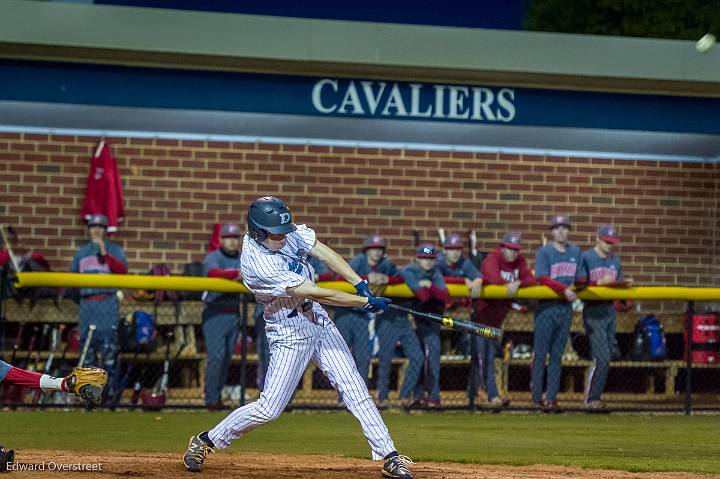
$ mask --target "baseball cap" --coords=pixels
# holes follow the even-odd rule
[[[98,213],[94,213],[88,218],[87,223],[88,227],[93,226],[102,226],[107,227],[108,223],[107,215],[102,214]]]
[[[619,233],[615,227],[611,225],[607,225],[601,227],[598,232],[598,236],[604,241],[608,243],[614,244],[620,242]]]
[[[436,251],[433,245],[429,244],[423,244],[418,247],[417,253],[417,258],[423,258],[436,259],[437,255]]]
[[[463,249],[463,241],[461,237],[457,234],[452,234],[448,236],[443,244],[443,248],[448,249]]]
[[[230,223],[228,224],[223,224],[220,234],[221,238],[228,237],[241,237],[239,225]]]
[[[384,238],[381,236],[376,234],[368,237],[365,241],[363,245],[363,251],[372,248],[386,248],[386,244]]]
[[[570,219],[567,215],[555,215],[551,217],[550,224],[550,229],[560,226],[566,226],[567,228],[571,228]]]
[[[500,244],[505,247],[516,250],[522,249],[521,238],[521,234],[519,233],[509,232],[504,235]]]

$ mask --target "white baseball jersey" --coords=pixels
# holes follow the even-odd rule
[[[279,417],[291,399],[311,359],[337,389],[350,412],[357,418],[372,450],[372,458],[378,460],[395,451],[395,447],[384,422],[368,391],[364,378],[358,373],[350,350],[336,327],[320,304],[290,296],[286,291],[313,277],[314,271],[307,261],[307,255],[316,243],[315,232],[304,225],[298,225],[297,230],[288,234],[286,244],[280,251],[272,252],[246,235],[243,242],[241,269],[244,283],[261,303],[265,305],[264,315],[270,350],[270,360],[263,390],[258,400],[235,410],[207,434],[217,448],[227,448],[232,440],[239,438],[253,429]]]
[[[304,225],[297,225],[297,229],[286,236],[286,245],[278,251],[272,251],[259,244],[246,234],[243,241],[241,268],[243,283],[255,296],[257,302],[264,304],[264,318],[267,324],[273,324],[289,317],[303,315],[310,321],[325,324],[331,321],[321,305],[299,298],[291,297],[286,290],[299,285],[307,279],[313,280],[314,270],[306,258],[316,243],[316,236],[314,230]]]

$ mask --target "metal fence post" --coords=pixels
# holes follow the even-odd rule
[[[689,301],[687,310],[686,333],[686,370],[685,393],[685,415],[691,415],[692,411],[692,385],[691,381],[692,377],[692,363],[693,327],[694,305],[694,301]]]
[[[479,366],[478,362],[477,337],[474,335],[470,335],[471,346],[470,351],[471,363],[469,384],[468,409],[472,411],[476,410],[476,396],[478,387],[477,380]]]

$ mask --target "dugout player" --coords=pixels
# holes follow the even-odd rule
[[[211,448],[226,449],[233,440],[238,439],[254,429],[279,417],[290,400],[310,360],[314,361],[342,396],[343,401],[359,422],[371,448],[373,460],[384,460],[383,475],[392,478],[413,478],[408,466],[413,463],[408,457],[398,455],[393,442],[363,379],[355,367],[349,348],[321,304],[363,308],[370,313],[381,314],[389,307],[390,299],[374,296],[368,286],[336,252],[316,239],[315,231],[305,225],[295,225],[287,205],[276,197],[264,197],[253,201],[248,212],[248,230],[243,240],[241,263],[243,283],[265,307],[264,315],[270,348],[270,361],[264,388],[258,400],[235,410],[212,429],[191,437],[183,461],[188,470],[198,472]],[[356,287],[357,295],[318,287],[312,280],[314,272],[307,259],[308,253],[316,257]]]
[[[537,409],[548,412],[559,412],[557,399],[560,383],[562,357],[569,333],[573,315],[572,303],[578,298],[572,288],[574,283],[581,254],[580,248],[568,242],[570,227],[570,218],[564,215],[557,215],[551,217],[550,230],[552,240],[536,251],[536,275],[538,283],[549,287],[559,295],[560,299],[540,300],[535,311],[534,326],[534,348],[531,366],[531,387],[533,404]],[[550,354],[547,369],[547,394],[544,402],[542,398],[546,358]]]
[[[210,410],[220,410],[226,408],[221,399],[222,389],[226,382],[229,368],[239,332],[241,295],[237,293],[225,293],[208,291],[203,294],[204,307],[202,315],[202,328],[207,350],[207,361],[204,390],[206,407]],[[210,277],[241,281],[239,248],[241,232],[238,224],[224,224],[220,231],[221,247],[207,254],[203,262],[204,275]]]
[[[351,350],[356,362],[357,369],[367,382],[372,351],[370,342],[369,323],[375,321],[375,317],[361,308],[335,308],[335,324]],[[403,279],[397,272],[397,268],[385,255],[385,241],[380,235],[372,235],[365,240],[362,251],[353,257],[349,263],[350,267],[364,280],[368,282],[372,290],[386,285],[402,283]]]
[[[586,407],[590,412],[605,409],[600,397],[604,390],[609,370],[609,365],[616,342],[616,311],[613,301],[589,301],[584,304],[583,315],[584,328],[590,343],[593,364],[588,373],[586,395]],[[619,234],[615,226],[604,226],[599,229],[594,247],[583,252],[581,258],[577,276],[577,283],[582,286],[615,286],[624,281],[620,258],[613,253],[613,248],[620,240]],[[629,285],[630,280],[620,284],[624,286]]]
[[[520,253],[522,246],[520,233],[506,233],[498,247],[486,256],[482,264],[481,270],[485,283],[491,285],[506,285],[508,289],[508,298],[514,297],[520,287],[534,286],[536,282],[524,258]],[[481,381],[485,386],[490,407],[500,408],[509,406],[509,400],[500,397],[496,385],[494,362],[497,352],[497,342],[477,336],[477,343],[478,355],[481,362],[479,370],[482,374]],[[476,304],[475,309],[480,321],[485,325],[501,328],[504,320],[511,307],[511,300],[499,300],[487,301],[480,298]]]
[[[116,371],[115,363],[118,353],[119,300],[116,294],[117,290],[110,288],[80,288],[79,323],[81,335],[81,346],[85,343],[90,325],[93,324],[97,327],[88,348],[87,365],[101,364],[106,371]],[[70,272],[92,274],[127,274],[128,268],[124,251],[120,245],[105,239],[108,221],[104,214],[92,214],[88,220],[87,227],[90,241],[79,247],[72,261]]]
[[[415,261],[403,269],[401,273],[407,286],[412,290],[418,305],[416,310],[443,315],[446,304],[450,302],[450,296],[442,274],[436,264],[437,253],[433,245],[423,244],[418,247]],[[440,362],[441,348],[440,333],[441,325],[424,318],[415,316],[417,334],[424,351],[425,358],[424,379],[418,382],[415,391],[415,399],[432,408],[441,407],[440,392]],[[425,397],[426,386],[428,390]]]
[[[375,317],[375,330],[379,341],[377,386],[378,390],[378,407],[384,407],[388,406],[390,377],[392,366],[392,359],[399,341],[404,354],[408,359],[408,365],[404,377],[399,396],[403,408],[411,407],[413,403],[413,395],[423,364],[423,357],[418,339],[405,314],[399,314],[394,311],[390,310],[382,315]],[[351,260],[350,264],[356,272],[372,286],[381,287],[385,285],[402,283],[403,279],[395,265],[386,254],[386,242],[380,235],[370,235],[363,244],[363,252],[357,255]],[[336,311],[336,323],[342,334],[342,324],[338,320]],[[367,341],[367,327],[364,327],[365,336]]]
[[[450,234],[443,242],[443,252],[437,258],[436,265],[447,283],[465,284],[469,288],[470,298],[462,298],[453,300],[453,308],[459,305],[469,307],[469,302],[479,298],[483,282],[482,275],[470,259],[463,255],[463,239],[457,234]],[[473,337],[467,333],[460,336],[458,351],[467,354]],[[468,398],[472,394],[476,394],[476,390],[471,392],[471,384],[468,384]],[[472,321],[478,321],[474,308],[472,308]],[[480,371],[476,371],[478,380],[480,376]],[[479,380],[475,384],[479,386]],[[482,362],[479,356],[478,360]]]

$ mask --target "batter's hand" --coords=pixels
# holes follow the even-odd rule
[[[383,297],[368,297],[368,302],[364,305],[363,309],[368,312],[376,314],[383,314],[387,310],[389,305],[392,301],[391,299]]]
[[[354,285],[356,291],[358,295],[369,298],[375,297],[373,293],[370,289],[367,281],[364,280]]]

